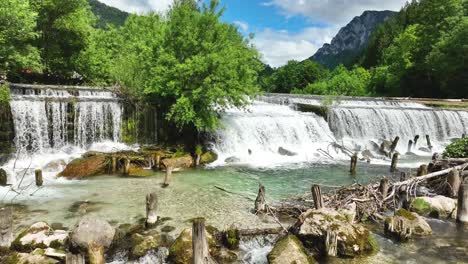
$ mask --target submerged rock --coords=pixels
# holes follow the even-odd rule
[[[412,201],[410,206],[410,210],[417,213],[422,216],[438,218],[456,218],[457,202],[458,200],[439,195],[434,197],[420,197],[416,198]]]
[[[240,162],[240,159],[238,157],[232,156],[233,157],[229,157],[225,159],[225,162],[228,163],[233,163]]]
[[[113,240],[115,233],[115,229],[107,222],[103,220],[98,219],[89,217],[85,217],[79,221],[73,230],[70,236],[71,241],[72,245],[86,251],[91,244],[94,243],[107,249],[111,244]]]
[[[278,148],[278,152],[280,155],[287,156],[296,156],[297,154],[297,153],[286,149],[282,147],[280,147]]]
[[[353,224],[349,216],[328,208],[317,209],[309,210],[301,215],[295,226],[300,239],[301,239],[306,247],[316,250],[322,255],[326,255],[326,243],[327,233],[332,232],[336,235],[337,241],[337,255],[344,257],[354,257],[359,255],[375,253],[378,249],[378,245],[369,230],[358,224]]]
[[[307,254],[300,240],[296,236],[292,235],[287,235],[276,242],[275,246],[272,250],[268,255],[268,263],[273,264],[293,264],[291,263],[300,264],[308,264],[317,263],[314,259]]]
[[[61,160],[56,160],[52,161],[45,165],[42,169],[45,172],[56,172],[62,170],[65,166],[66,168],[66,163],[64,160],[60,159]]]
[[[404,242],[409,240],[413,235],[420,236],[424,236],[432,234],[432,230],[428,223],[420,216],[416,213],[412,213],[404,209],[399,209],[393,217],[388,217],[385,221],[384,229],[385,235],[396,240]]]
[[[64,248],[64,246],[69,236],[68,232],[63,230],[53,230],[47,223],[43,222],[38,222],[29,227],[26,231],[22,232],[12,243],[12,248],[18,251],[25,252],[30,252],[37,248],[44,249],[50,247],[58,249]]]
[[[65,170],[64,170],[58,175],[64,177],[71,179],[79,179],[98,175],[105,174],[107,170],[108,164],[104,155],[95,155],[91,156],[88,156],[84,158],[75,159],[66,166]]]

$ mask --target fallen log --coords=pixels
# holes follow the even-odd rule
[[[466,164],[459,165],[452,168],[447,169],[436,172],[430,173],[426,175],[409,179],[409,180],[394,183],[394,186],[398,186],[412,184],[412,183],[424,181],[429,179],[448,174],[452,169],[461,170],[468,167],[468,163],[464,163]]]

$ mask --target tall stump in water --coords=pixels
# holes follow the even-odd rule
[[[393,154],[390,170],[391,173],[392,171],[392,173],[397,171],[397,166],[399,155],[400,154],[397,153]]]
[[[350,173],[353,175],[357,174],[356,173],[357,159],[358,161],[357,153],[356,153],[351,157],[350,168]]]
[[[417,147],[417,143],[419,139],[419,135],[416,135],[414,138],[414,147],[416,148]]]
[[[323,199],[320,186],[318,185],[313,185],[311,189],[312,194],[314,203],[315,209],[321,209],[323,206]]]
[[[0,248],[8,248],[10,247],[13,240],[13,213],[11,208],[0,208]]]
[[[112,169],[111,173],[114,174],[116,174],[117,170],[117,157],[114,156],[110,159],[112,159]]]
[[[155,170],[159,170],[160,168],[161,161],[161,157],[158,153],[155,157],[155,163],[153,169]]]
[[[40,187],[41,186],[43,185],[43,177],[42,170],[38,169],[36,170],[35,171],[35,178],[36,186]]]
[[[124,161],[123,172],[124,175],[129,175],[130,171],[130,159],[126,158]]]
[[[165,188],[169,186],[171,180],[173,168],[172,166],[167,166],[166,168],[166,172],[164,181],[163,186]]]
[[[464,184],[460,186],[458,195],[457,214],[457,222],[468,224],[468,184]]]
[[[448,193],[450,197],[457,197],[457,195],[458,195],[461,183],[460,175],[458,170],[454,168],[449,173],[447,178],[448,186]]]
[[[408,144],[407,153],[411,153],[412,152],[413,142],[412,140],[409,140]]]
[[[6,186],[7,184],[8,179],[6,171],[0,168],[0,186]]]
[[[258,213],[263,213],[267,211],[267,207],[265,197],[265,188],[263,185],[259,184],[259,189],[257,197],[255,201],[255,212]]]
[[[146,196],[146,225],[147,227],[151,227],[155,225],[158,219],[157,212],[157,197],[156,193],[151,193]]]
[[[430,136],[428,135],[426,135],[426,139],[427,145],[430,151],[432,151],[433,147],[431,143]]]
[[[205,220],[201,218],[194,220],[192,230],[192,238],[193,260],[192,264],[209,264],[216,263],[209,254],[208,242],[207,241],[205,226]]]
[[[390,153],[393,153],[395,150],[398,144],[400,138],[398,135],[393,141],[390,148]]]

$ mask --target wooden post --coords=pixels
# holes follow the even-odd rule
[[[315,209],[321,209],[323,206],[323,199],[320,186],[316,184],[312,186],[311,190],[314,202]]]
[[[419,135],[416,135],[414,139],[414,147],[416,148],[418,140],[419,140]]]
[[[6,171],[0,168],[0,186],[7,186],[8,177],[7,176]]]
[[[205,219],[195,219],[193,223],[192,232],[192,240],[193,260],[192,264],[208,264],[215,263],[213,259],[210,257],[208,244],[206,236],[205,225]]]
[[[457,195],[458,195],[461,183],[460,174],[458,170],[456,169],[452,169],[448,175],[447,181],[448,183],[448,193],[450,197],[457,197]]]
[[[147,227],[151,227],[155,225],[158,219],[157,212],[157,197],[156,193],[151,193],[146,195],[146,225]]]
[[[129,175],[130,171],[130,159],[126,158],[124,161],[124,165],[123,174],[125,175]]]
[[[328,256],[337,256],[337,236],[335,232],[331,230],[327,230],[326,235],[325,248]]]
[[[353,175],[357,174],[356,173],[357,159],[358,161],[357,153],[355,153],[351,158],[350,169],[350,173]]]
[[[382,196],[385,200],[386,197],[387,199],[389,187],[389,182],[388,178],[384,177],[380,182],[379,190],[382,195]]]
[[[392,158],[390,170],[390,172],[394,173],[392,172],[395,172],[397,170],[397,166],[398,158],[399,157],[398,153],[395,153]]]
[[[79,254],[75,255],[71,253],[67,253],[66,258],[65,264],[85,264],[85,259],[83,255]]]
[[[156,155],[155,160],[154,168],[152,169],[157,170],[159,170],[160,169],[161,157],[160,155]]]
[[[464,224],[468,223],[468,184],[464,184],[460,186],[458,195],[457,212],[457,222],[464,223]]]
[[[97,242],[92,242],[88,247],[88,252],[90,264],[105,264],[104,249],[104,247],[103,246],[96,243]]]
[[[111,173],[114,174],[116,174],[117,170],[117,157],[113,156],[112,159],[112,169]]]
[[[417,171],[417,176],[420,177],[418,176],[423,176],[428,174],[428,166],[425,164],[424,164],[420,166]]]
[[[411,153],[412,151],[413,141],[411,140],[409,140],[408,145],[407,153]]]
[[[432,146],[429,135],[426,135],[426,139],[428,148],[432,151],[433,146]]]
[[[0,248],[10,248],[11,244],[13,241],[13,213],[11,208],[0,208]]]
[[[169,185],[171,181],[172,174],[173,168],[172,166],[168,166],[166,169],[166,172],[164,181],[163,186],[164,188],[169,186]]]
[[[265,188],[262,184],[259,184],[259,189],[257,197],[255,201],[255,212],[257,213],[261,213],[266,212],[267,208],[266,209],[266,205],[267,207],[265,197],[266,193]]]
[[[195,165],[197,168],[200,164],[201,156],[200,154],[196,154],[195,161]]]
[[[41,186],[43,185],[43,179],[42,170],[38,169],[36,169],[35,172],[35,178],[36,186],[40,187]]]
[[[391,153],[393,153],[395,150],[398,144],[400,137],[398,136],[396,137],[395,138],[391,145],[390,152]]]

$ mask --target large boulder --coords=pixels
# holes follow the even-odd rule
[[[106,248],[110,247],[114,237],[115,233],[115,229],[106,221],[90,217],[86,217],[81,219],[72,231],[70,238],[71,242],[73,246],[85,251],[87,250],[89,245],[93,243]]]
[[[215,153],[211,151],[209,151],[204,153],[203,153],[200,158],[200,164],[208,164],[213,162],[217,160],[218,159],[218,155]]]
[[[171,261],[171,263],[178,264],[191,264],[193,255],[192,244],[192,229],[184,229],[172,245],[169,250],[169,258]],[[220,247],[210,232],[206,232],[208,242],[210,255],[216,258],[219,254]]]
[[[43,222],[39,222],[32,225],[26,230],[19,235],[12,243],[12,248],[18,251],[25,252],[30,252],[38,248],[45,249],[49,247],[59,249],[63,249],[66,242],[69,236],[68,232],[63,230],[53,230],[47,223]]]
[[[344,257],[354,257],[359,255],[375,253],[378,249],[378,245],[369,230],[358,224],[353,224],[349,216],[328,208],[322,208],[317,210],[313,209],[309,210],[301,215],[295,226],[298,235],[306,247],[316,250],[321,254],[325,255],[327,250],[325,245],[326,243],[327,234],[331,231],[337,236],[337,255]]]
[[[193,158],[189,155],[185,155],[185,156],[173,158],[169,158],[162,160],[162,164],[163,164],[165,168],[171,167],[174,168],[189,168],[193,166]]]
[[[432,234],[432,230],[428,223],[420,216],[418,214],[410,212],[404,209],[399,209],[393,217],[388,217],[385,221],[384,230],[386,236],[402,242],[408,241],[413,235],[420,236],[426,236]]]
[[[410,210],[420,215],[428,217],[443,218],[456,218],[457,203],[457,199],[453,199],[443,196],[437,196],[433,197],[420,197],[416,198],[412,201],[410,206]]]
[[[271,264],[308,264],[317,263],[314,259],[307,254],[301,242],[296,236],[292,235],[287,235],[276,242],[275,246],[272,250],[268,255],[268,262]]]
[[[108,166],[107,160],[104,155],[93,155],[91,156],[87,156],[83,158],[76,159],[69,163],[66,168],[58,175],[64,177],[71,179],[79,179],[98,175],[105,174],[107,170]]]

